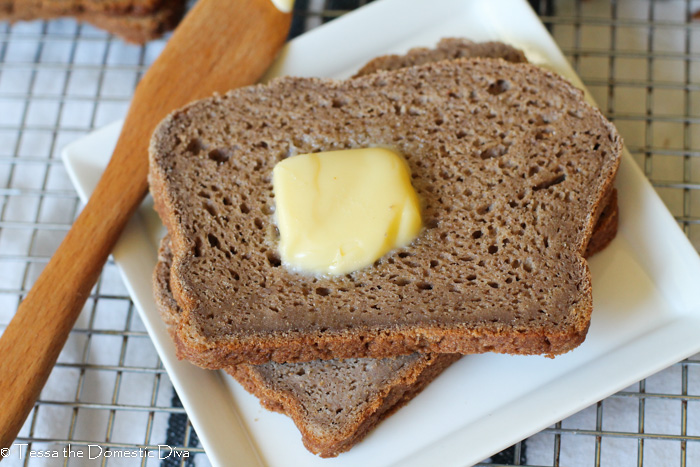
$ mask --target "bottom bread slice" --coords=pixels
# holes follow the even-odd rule
[[[457,354],[415,354],[393,358],[375,359],[324,360],[293,364],[270,363],[258,365],[239,365],[225,370],[248,391],[258,397],[265,408],[288,415],[300,430],[303,443],[309,451],[323,457],[333,457],[349,449],[361,439],[380,421],[408,402],[445,369],[461,356]],[[158,308],[171,334],[179,321],[180,310],[170,290],[170,269],[172,257],[167,236],[162,242],[159,254],[159,261],[154,274],[154,292]]]
[[[413,354],[396,358],[335,360],[290,364],[239,365],[226,370],[248,391],[258,397],[265,408],[288,415],[301,432],[303,443],[308,450],[323,457],[333,457],[348,450],[364,437],[382,420],[410,401],[444,370],[461,356],[457,354]]]

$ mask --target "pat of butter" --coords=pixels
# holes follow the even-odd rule
[[[422,225],[418,198],[412,186],[408,165],[396,152],[383,148],[365,148],[298,155],[279,162],[273,170],[273,186],[275,195],[277,224],[280,235],[279,249],[283,263],[293,269],[318,274],[345,274],[369,266],[392,249],[407,245],[418,235]]]

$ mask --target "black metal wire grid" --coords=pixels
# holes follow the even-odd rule
[[[124,115],[137,80],[161,50],[165,40],[155,41],[144,47],[127,46],[99,30],[67,20],[10,25],[0,22],[0,287],[0,324],[3,328],[76,217],[80,204],[58,156],[62,146]],[[700,23],[691,19],[700,2],[688,0],[605,0],[551,1],[531,2],[608,117],[617,124],[630,150],[697,249],[700,245]],[[44,391],[17,439],[25,453],[45,449],[85,449],[92,444],[111,451],[157,450],[163,442],[192,457],[167,459],[102,457],[92,462],[68,457],[55,462],[30,457],[6,459],[7,465],[153,465],[205,465],[209,464],[112,262],[107,263],[52,374],[50,389]],[[496,456],[485,465],[570,466],[636,466],[700,465],[700,356],[695,356],[608,398]],[[357,0],[297,0],[291,36],[295,36],[365,3]]]

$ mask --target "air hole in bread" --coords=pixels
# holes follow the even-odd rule
[[[204,207],[209,214],[214,217],[216,217],[218,213],[217,213],[215,205],[210,201],[208,200],[204,203]]]
[[[503,93],[510,89],[510,82],[506,80],[502,79],[498,79],[498,80],[491,84],[489,86],[487,90],[491,95],[498,95]]]
[[[241,213],[246,214],[247,214],[250,212],[250,208],[244,201],[242,204],[241,202],[240,209]]]
[[[335,108],[341,108],[346,105],[348,104],[348,100],[346,98],[342,97],[337,97],[332,100],[332,107]]]
[[[195,241],[194,250],[193,255],[194,253],[194,257],[201,257],[201,253],[202,243],[201,239],[199,237],[195,237]]]
[[[269,263],[272,267],[277,267],[281,266],[282,262],[280,257],[277,253],[277,252],[272,251],[268,251],[266,254],[267,259]]]
[[[566,176],[567,175],[563,174],[558,176],[542,182],[533,187],[533,191],[537,191],[548,188],[561,183],[566,180]]]
[[[432,290],[433,287],[432,284],[425,282],[420,282],[416,284],[417,288],[422,291],[431,290]]]
[[[494,254],[498,252],[498,246],[494,245],[492,245],[488,247],[488,251],[490,254]]]
[[[218,248],[222,245],[219,243],[219,239],[216,235],[212,234],[208,234],[207,237],[208,242],[209,240],[209,245],[213,248]]]
[[[533,263],[531,259],[532,258],[528,258],[524,260],[523,265],[523,269],[527,272],[529,273],[533,271]]]
[[[186,152],[188,152],[194,155],[198,155],[197,154],[204,149],[204,145],[200,139],[196,138],[191,140],[185,148]]]
[[[393,282],[397,285],[402,287],[407,285],[410,284],[411,281],[407,279],[403,278],[398,278]]]
[[[483,160],[500,157],[506,154],[508,151],[507,147],[501,144],[497,144],[499,145],[492,146],[483,150],[479,153],[479,157]]]
[[[257,218],[254,219],[254,224],[257,229],[263,229],[264,225],[261,219]]]
[[[328,296],[331,292],[332,291],[328,288],[322,287],[318,287],[315,291],[317,295],[324,296]]]
[[[219,149],[214,149],[210,151],[209,150],[208,156],[210,160],[214,161],[218,164],[222,164],[229,160],[230,156],[227,154],[225,150]]]
[[[480,208],[477,209],[477,213],[481,215],[485,214],[491,211],[493,207],[491,204],[480,207]]]
[[[478,231],[473,232],[472,237],[473,239],[477,239],[481,238],[483,234],[481,230],[476,230]]]
[[[487,283],[490,287],[495,288],[499,288],[499,284],[496,282],[491,281]]]

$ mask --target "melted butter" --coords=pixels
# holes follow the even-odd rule
[[[393,249],[407,245],[417,236],[422,226],[418,197],[413,189],[407,163],[396,153],[386,148],[365,148],[298,155],[284,160],[277,164],[273,172],[273,182],[276,204],[277,225],[280,233],[279,251],[284,265],[293,269],[316,274],[342,275],[367,267]]]

